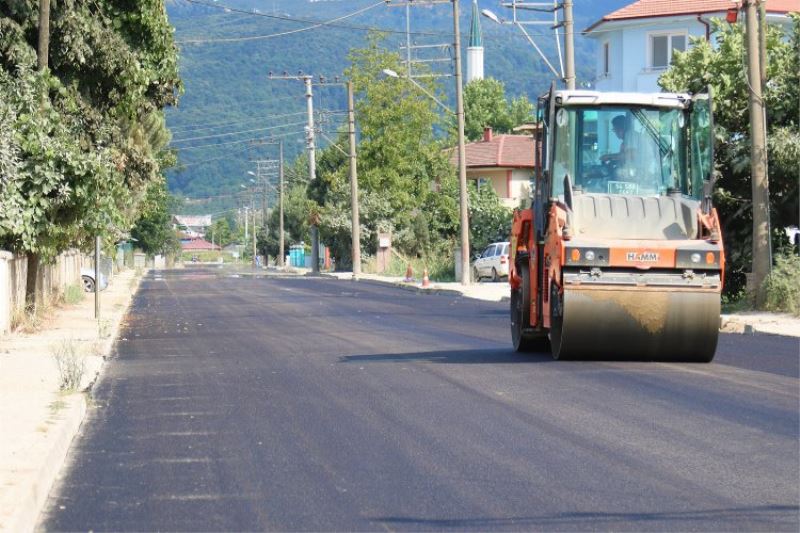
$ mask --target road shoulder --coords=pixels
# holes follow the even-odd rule
[[[32,532],[51,488],[64,462],[73,439],[78,432],[87,410],[87,393],[97,378],[105,360],[111,353],[118,329],[141,280],[131,269],[115,275],[108,288],[101,293],[101,321],[94,320],[94,296],[88,293],[80,303],[57,308],[41,329],[33,333],[15,333],[0,338],[0,417],[3,433],[0,445],[0,531]],[[67,393],[59,390],[61,379],[55,360],[55,353],[72,350],[84,365],[83,376],[76,392]]]

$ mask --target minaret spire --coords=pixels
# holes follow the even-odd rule
[[[481,26],[480,23],[480,14],[477,0],[473,0],[469,40],[467,51],[467,71],[466,82],[468,83],[476,79],[484,79],[484,53]]]

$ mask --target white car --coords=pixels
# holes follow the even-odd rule
[[[494,281],[498,281],[503,277],[507,277],[509,273],[509,242],[497,242],[489,245],[482,253],[478,255],[474,262],[472,271],[474,280],[478,281],[482,278],[489,277]]]
[[[85,292],[93,293],[95,289],[95,272],[93,268],[81,268],[81,276],[83,283]],[[101,291],[106,289],[108,285],[108,281],[105,275],[101,273],[100,276],[100,283],[99,287]]]

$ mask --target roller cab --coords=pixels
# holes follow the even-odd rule
[[[537,157],[539,163],[531,208],[514,212],[511,240],[511,334],[516,350],[550,350],[556,359],[618,359],[707,362],[713,359],[717,341],[724,262],[724,253],[718,216],[711,203],[713,147],[711,100],[709,95],[616,93],[553,90],[538,101],[538,113],[543,126]]]

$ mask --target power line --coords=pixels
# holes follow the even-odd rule
[[[173,140],[172,143],[179,142],[184,142],[229,136],[256,132],[265,131],[287,127],[297,126],[305,124],[303,121],[298,123],[293,123],[254,129],[235,132],[231,132],[187,138],[185,139]]]
[[[295,113],[291,113],[279,115],[270,115],[263,117],[254,117],[246,120],[205,126],[189,128],[190,131],[184,131],[176,132],[171,129],[172,133],[192,133],[200,131],[216,129],[224,127],[233,126],[251,123],[255,121],[263,121],[289,117],[306,114],[303,112],[297,112]]]
[[[219,43],[240,42],[258,40],[262,40],[284,36],[312,30],[324,26],[328,26],[332,25],[336,22],[347,19],[365,12],[383,4],[384,0],[381,0],[376,3],[346,15],[327,21],[319,22],[303,28],[265,35],[240,37],[203,39],[192,39],[176,41],[176,44],[198,44]],[[185,0],[190,2],[201,3],[194,0]]]
[[[213,147],[218,147],[262,140],[260,137],[253,137],[245,139],[221,143],[213,143],[196,146],[182,147],[173,147],[178,150],[186,150]],[[293,131],[280,134],[270,134],[270,138],[276,138],[297,135],[304,133],[304,131]]]
[[[330,27],[356,30],[363,31],[373,31],[391,34],[401,34],[405,35],[406,31],[395,30],[377,27],[331,23],[326,23],[322,21],[305,19],[294,18],[285,16],[274,15],[235,8],[217,3],[211,3],[201,0],[182,0],[190,3],[218,9],[223,9],[229,12],[239,13],[295,23],[301,23],[323,25]],[[415,35],[440,36],[452,36],[452,33],[436,32],[411,32]],[[386,4],[383,0],[379,4]]]

